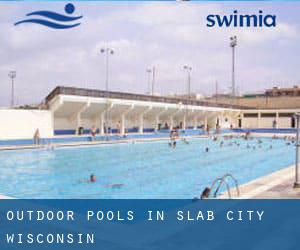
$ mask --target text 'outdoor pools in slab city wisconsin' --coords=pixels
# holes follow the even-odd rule
[[[192,245],[196,244],[200,246],[211,246],[215,245],[214,237],[218,237],[220,245],[225,246],[228,242],[225,237],[232,238],[232,233],[239,233],[240,237],[235,241],[251,243],[251,238],[255,237],[264,238],[263,232],[268,229],[270,233],[267,242],[273,245],[272,241],[277,237],[279,232],[276,228],[283,226],[286,220],[291,221],[290,228],[291,234],[284,236],[284,240],[291,240],[296,243],[298,239],[290,237],[297,229],[296,225],[299,221],[296,207],[300,203],[292,199],[286,203],[279,200],[266,200],[262,201],[248,200],[227,201],[203,200],[67,200],[7,200],[1,202],[1,238],[0,245],[4,250],[21,246],[29,246],[33,249],[42,249],[46,246],[51,246],[52,249],[67,249],[71,244],[73,249],[106,246],[106,249],[113,249],[117,245],[119,249],[147,247],[151,245],[157,249],[164,249],[170,246],[174,249],[181,249],[177,242],[189,241],[187,249],[193,249]],[[265,240],[261,244],[266,244]],[[277,209],[273,209],[275,205]]]

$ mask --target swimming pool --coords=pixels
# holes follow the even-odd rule
[[[190,140],[190,145],[179,140],[175,149],[169,147],[167,141],[92,146],[49,149],[6,151],[0,151],[0,193],[18,198],[192,198],[199,195],[203,188],[211,185],[214,179],[226,173],[231,173],[237,178],[240,184],[247,182],[293,164],[294,160],[294,145],[289,145],[282,139],[261,138],[262,142],[260,149],[256,139],[248,140],[240,139],[224,140],[224,146],[220,148],[220,140],[216,141],[202,138]],[[85,182],[93,172],[97,178],[97,183],[89,183]],[[125,184],[119,188],[112,188],[110,184]],[[209,147],[209,153],[205,152],[205,147]]]

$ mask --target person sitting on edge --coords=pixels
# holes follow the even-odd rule
[[[211,191],[212,190],[208,187],[206,187],[203,191],[200,197],[200,199],[208,199]]]
[[[122,122],[118,121],[117,126],[117,132],[121,137],[121,123]]]
[[[92,137],[95,137],[96,135],[97,130],[95,126],[93,125],[91,129],[91,133]]]

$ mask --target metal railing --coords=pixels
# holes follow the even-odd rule
[[[46,98],[45,100],[48,104],[55,96],[60,95],[72,95],[90,97],[106,98],[119,99],[133,100],[140,101],[157,102],[177,104],[200,106],[215,107],[225,108],[244,109],[249,109],[249,107],[242,106],[238,105],[224,104],[216,103],[212,103],[205,101],[193,100],[189,100],[178,98],[167,97],[147,95],[130,93],[118,92],[106,91],[100,90],[88,89],[69,87],[57,86]]]
[[[237,196],[241,196],[240,195],[239,185],[237,179],[232,176],[232,175],[228,173],[220,177],[215,179],[211,186],[210,190],[213,191],[216,185],[218,184],[218,185],[213,194],[213,196],[215,199],[218,195],[219,190],[220,191],[223,184],[224,183],[225,183],[228,195],[229,199],[230,198],[232,197],[231,192],[230,186],[227,181],[226,179],[230,178],[234,181],[237,194]]]

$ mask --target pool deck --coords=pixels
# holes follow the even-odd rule
[[[13,199],[15,198],[11,197],[3,195],[0,194],[0,199]]]
[[[132,138],[126,139],[122,138],[115,140],[97,140],[91,141],[69,142],[60,142],[48,144],[44,144],[36,145],[32,144],[28,145],[18,145],[4,146],[0,146],[0,151],[10,150],[31,149],[45,148],[54,147],[54,148],[59,147],[85,146],[105,144],[131,143],[140,142],[154,141],[165,140],[170,140],[168,135],[160,137],[151,137],[150,133],[148,138]],[[230,135],[237,136],[243,135],[245,133],[233,132],[235,133],[229,132],[231,133],[216,134],[210,133],[212,134],[192,135],[185,135],[178,138],[207,138],[213,136],[226,136]],[[276,133],[278,134],[270,133],[251,133],[251,136],[258,137],[270,137],[277,136],[278,138],[289,137],[295,137],[295,134],[283,133]],[[71,138],[75,136],[67,135],[65,136],[56,136],[52,138]],[[86,137],[86,135],[78,136],[78,138],[82,137]]]
[[[295,175],[295,166],[291,166],[259,178],[247,183],[242,185],[239,187],[240,191],[240,195],[238,198],[236,195],[236,190],[234,189],[231,190],[231,194],[233,195],[233,198],[240,199],[300,199],[300,188],[293,188]],[[224,193],[217,198],[223,199],[227,199],[228,197],[227,193]]]
[[[0,146],[0,151],[11,150],[32,149],[47,148],[52,147],[56,148],[57,147],[62,147],[83,146],[87,146],[100,145],[111,144],[130,143],[141,142],[162,141],[168,141],[170,140],[169,136],[165,136],[165,137],[134,138],[127,139],[113,140],[100,140],[81,142],[67,142],[53,143],[49,145],[42,144],[38,145],[27,145],[5,146]],[[213,134],[209,135],[193,135],[181,136],[178,140],[185,138],[189,139],[198,138],[207,138],[210,136],[216,136]],[[221,134],[224,135],[231,135],[231,133],[229,134]]]

